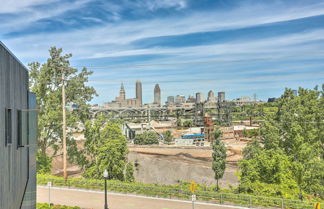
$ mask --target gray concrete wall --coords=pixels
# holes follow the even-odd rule
[[[10,51],[0,42],[0,209],[14,209],[21,208],[30,175],[36,176],[35,174],[31,174],[29,168],[30,164],[30,160],[35,158],[34,150],[30,152],[28,143],[23,147],[18,147],[18,110],[28,110],[28,73],[26,69]],[[5,111],[6,107],[12,109],[12,131],[11,144],[5,144]]]

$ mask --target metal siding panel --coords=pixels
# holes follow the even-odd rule
[[[0,42],[0,169],[0,208],[12,209],[16,209],[20,207],[21,201],[24,195],[24,191],[27,180],[28,165],[27,161],[29,158],[27,148],[17,148],[17,109],[27,109],[28,100],[28,72],[26,69],[8,49]],[[12,108],[12,120],[13,124],[12,143],[10,146],[5,147],[4,122],[4,112],[5,108]]]

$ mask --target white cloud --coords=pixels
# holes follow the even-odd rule
[[[186,7],[187,6],[187,2],[184,0],[145,0],[144,3],[148,8],[148,9],[153,11],[162,8],[173,8],[182,9]]]
[[[156,47],[144,49],[133,47],[132,42],[146,38],[189,34],[194,33],[235,29],[292,20],[324,14],[324,4],[318,4],[313,6],[298,8],[268,8],[259,5],[239,8],[231,11],[223,12],[210,11],[206,12],[199,12],[184,16],[171,16],[162,18],[133,20],[124,21],[120,15],[123,7],[112,4],[105,4],[106,9],[113,14],[115,22],[95,27],[84,28],[66,32],[45,33],[26,35],[22,37],[6,38],[3,42],[20,58],[26,63],[37,60],[42,61],[48,56],[47,50],[52,46],[63,47],[65,51],[74,53],[73,59],[104,58],[112,58],[137,55],[167,55],[154,61],[143,61],[140,67],[142,71],[152,72],[175,68],[177,72],[186,72],[186,67],[180,63],[190,61],[196,62],[214,59],[215,71],[226,72],[226,68],[218,68],[218,63],[230,63],[238,66],[242,60],[250,60],[289,59],[293,57],[302,59],[306,56],[314,56],[323,54],[323,45],[311,42],[323,42],[324,30],[306,31],[302,33],[251,40],[244,40],[224,43],[185,47]],[[65,3],[48,11],[36,11],[27,17],[23,17],[4,23],[0,23],[0,31],[12,32],[21,27],[29,27],[35,22],[41,19],[57,16],[67,11],[80,8],[91,0],[83,0],[76,3]],[[154,1],[147,0],[148,4],[144,5],[146,9],[153,10],[161,8],[183,8],[187,6],[186,1],[179,0],[175,1],[168,0]],[[306,74],[300,71],[295,76],[271,77],[267,76],[255,78],[255,81],[281,80],[286,82],[304,78],[308,79],[324,75],[318,75]],[[219,77],[219,79],[212,79],[205,83],[219,83],[216,85],[226,85],[245,80],[240,77],[236,79],[228,79]],[[31,0],[22,7],[11,10],[16,13],[19,9],[29,9],[31,5],[43,3],[41,0]],[[171,79],[173,75],[165,77],[152,76],[151,81],[158,80]],[[274,69],[270,67],[264,70],[268,72],[286,70],[283,68]],[[81,17],[91,21],[98,22],[101,20],[91,17]],[[102,82],[95,78],[95,85],[106,84],[111,81]],[[171,67],[163,64],[172,62],[180,65]],[[108,74],[110,78],[114,79],[115,73]],[[315,62],[310,69],[318,67]],[[253,69],[248,72],[257,71]],[[266,86],[261,84],[257,86]]]
[[[60,2],[59,6],[52,7],[48,8],[38,9],[32,7],[32,6],[45,4],[44,0],[24,0],[22,4],[16,4],[19,6],[13,6],[12,9],[8,9],[14,4],[10,4],[14,1],[9,0],[9,3],[5,3],[6,5],[4,8],[0,7],[4,12],[6,11],[17,15],[15,15],[7,21],[0,22],[0,30],[8,33],[17,31],[32,27],[33,24],[40,20],[48,18],[56,17],[68,11],[75,10],[80,8],[84,6],[85,4],[90,2],[92,0],[79,0],[74,2],[70,2],[66,1]],[[46,4],[60,1],[61,0],[51,0],[45,2]]]
[[[153,37],[178,35],[201,32],[212,31],[220,31],[226,29],[230,29],[241,28],[263,24],[290,20],[317,15],[324,14],[323,5],[307,9],[303,8],[295,9],[290,12],[278,10],[276,13],[266,11],[270,9],[257,7],[246,8],[241,8],[226,13],[222,12],[196,13],[189,16],[181,17],[169,17],[157,19],[129,21],[124,21],[106,24],[99,27],[85,28],[68,32],[60,32],[56,33],[32,35],[21,37],[5,39],[4,41],[14,48],[28,48],[29,50],[19,50],[23,59],[30,59],[34,57],[40,57],[40,51],[44,52],[52,45],[62,46],[66,50],[72,52],[78,58],[114,56],[130,55],[156,53],[173,53],[168,49],[142,49],[138,50],[129,45],[133,41]],[[60,8],[55,9],[51,12],[46,12],[36,13],[29,18],[22,20],[17,20],[16,22],[0,23],[0,29],[7,32],[14,24],[18,29],[22,24],[27,25],[38,19],[44,18],[60,14],[68,10],[78,8],[89,1],[84,0],[76,4],[64,5],[64,9]],[[205,52],[214,53],[214,48],[207,46]],[[113,8],[110,4],[111,9],[118,14],[120,7]],[[46,55],[46,53],[42,53],[41,57]],[[288,42],[283,39],[283,44]],[[180,1],[173,1],[179,3]]]
[[[19,2],[16,1],[18,0],[3,0],[2,2],[1,0],[0,14],[3,13],[13,13],[25,11],[27,10],[28,12],[32,6],[46,4],[54,2],[60,0],[19,0]]]

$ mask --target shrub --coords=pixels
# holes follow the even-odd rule
[[[141,134],[138,134],[136,135],[134,140],[134,144],[143,145],[159,144],[159,139],[160,139],[159,135],[152,131],[147,131]]]

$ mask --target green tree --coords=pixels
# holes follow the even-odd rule
[[[167,143],[169,145],[171,142],[173,138],[172,134],[170,130],[166,130],[168,131],[164,132],[163,137],[164,135],[164,143]]]
[[[259,134],[260,130],[257,128],[253,129],[249,129],[251,130],[243,129],[243,136],[245,137],[254,138],[259,136]]]
[[[217,190],[219,190],[219,178],[220,180],[223,176],[225,171],[226,165],[226,148],[223,142],[221,142],[221,138],[222,134],[220,130],[218,129],[216,129],[214,133],[214,139],[212,145],[213,152],[212,155],[212,168],[215,174],[214,178],[216,179],[217,183]]]
[[[247,184],[251,185],[259,182],[265,185],[274,185],[283,189],[279,194],[283,195],[283,191],[287,193],[294,193],[288,191],[287,188],[291,188],[295,192],[296,184],[300,194],[305,193],[319,194],[324,198],[324,163],[323,159],[324,151],[324,109],[323,90],[319,92],[318,88],[310,90],[299,88],[298,96],[294,96],[292,89],[286,89],[284,93],[276,103],[277,112],[268,115],[260,130],[260,139],[249,144],[244,151],[244,157],[240,164],[241,171],[241,188],[245,188]],[[265,172],[270,172],[271,176],[266,175]]]
[[[105,169],[107,169],[109,175],[108,179],[113,179],[124,180],[124,169],[127,163],[127,155],[128,151],[126,138],[122,134],[122,132],[119,124],[111,122],[106,118],[102,115],[98,115],[95,119],[87,121],[85,128],[85,135],[86,141],[85,141],[83,153],[86,158],[83,164],[84,171],[83,176],[87,178],[95,178],[99,179],[103,178],[102,174]]]
[[[176,123],[178,127],[181,127],[182,125],[182,120],[180,118],[176,120]]]
[[[135,181],[134,174],[134,167],[133,163],[130,163],[130,162],[126,164],[125,177],[125,181],[128,182],[133,182]]]
[[[45,153],[45,155],[41,152],[37,152],[36,157],[37,164],[36,165],[37,173],[44,174],[49,173],[51,170],[52,163],[52,159],[48,156]]]
[[[146,145],[159,144],[159,142],[160,136],[156,133],[152,131],[146,131],[141,134],[137,134],[134,139],[134,144],[142,145]]]
[[[92,73],[85,68],[80,70],[70,67],[69,59],[71,58],[71,54],[62,55],[62,49],[53,47],[49,49],[50,56],[46,63],[42,64],[35,62],[29,64],[30,90],[37,94],[38,116],[38,151],[41,152],[38,159],[42,159],[40,166],[44,166],[44,169],[40,168],[38,170],[49,170],[46,168],[49,164],[43,164],[46,162],[51,163],[46,157],[49,146],[53,149],[50,159],[55,155],[62,145],[62,73],[65,73],[66,83],[66,100],[67,104],[72,103],[76,105],[78,109],[67,113],[67,124],[69,130],[77,130],[83,122],[84,123],[89,117],[89,107],[88,102],[97,94],[94,88],[86,85],[88,78]],[[80,159],[77,151],[75,141],[71,138],[71,132],[67,135],[68,153],[69,161],[74,161]]]
[[[193,126],[193,122],[191,120],[187,120],[183,122],[183,126],[186,127],[192,127]]]

